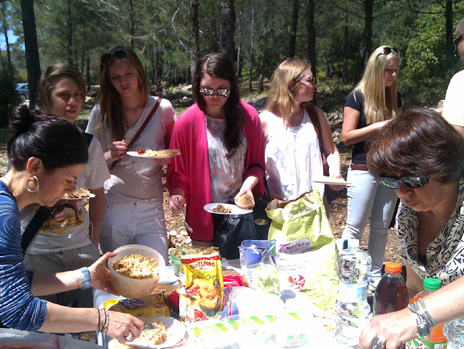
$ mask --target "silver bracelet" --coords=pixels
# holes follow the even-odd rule
[[[102,334],[106,334],[108,330],[109,324],[109,313],[107,309],[105,308],[103,309],[105,313],[105,321],[103,327],[101,331]]]
[[[426,320],[429,326],[432,328],[436,326],[436,324],[433,319],[426,306],[425,303],[422,298],[419,298],[419,301],[422,307],[423,312],[424,310]]]

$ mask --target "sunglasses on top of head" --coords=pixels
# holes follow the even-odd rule
[[[398,179],[396,178],[381,176],[378,177],[380,183],[386,187],[390,189],[398,189],[400,183],[409,188],[419,188],[423,187],[427,185],[429,181],[429,176],[405,176]]]
[[[308,82],[312,84],[316,84],[317,82],[316,78],[313,76],[306,78],[300,78],[299,81],[304,81]]]
[[[397,54],[398,54],[398,52],[396,48],[388,46],[386,46],[382,49],[384,50],[378,54],[377,57],[378,57],[382,54],[386,56],[387,56],[393,52]]]
[[[124,49],[118,49],[113,52],[108,52],[104,53],[101,57],[101,64],[106,65],[110,62],[113,57],[115,57],[118,59],[124,59],[126,58],[128,54],[126,50]]]
[[[202,88],[204,89],[200,89],[200,91],[201,95],[205,98],[210,98],[214,96],[215,95],[225,98],[229,96],[230,94],[230,90],[226,89],[227,88],[217,89],[218,90],[207,88]]]

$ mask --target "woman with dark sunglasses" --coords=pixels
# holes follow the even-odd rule
[[[394,212],[397,197],[394,191],[385,187],[368,171],[366,163],[366,148],[373,133],[387,124],[401,112],[401,99],[397,89],[397,77],[400,61],[398,54],[394,48],[387,46],[380,46],[372,52],[361,80],[348,97],[344,109],[344,115],[342,129],[342,138],[345,145],[353,145],[352,156],[352,162],[348,171],[347,181],[353,184],[348,187],[347,220],[342,239],[361,239],[368,220],[370,220],[370,233],[368,247],[368,252],[371,256],[373,265],[369,286],[371,290],[375,288],[381,276],[389,226]]]
[[[194,98],[196,103],[183,113],[175,125],[171,141],[171,148],[179,149],[181,155],[174,158],[172,163],[168,166],[167,183],[171,195],[169,206],[172,213],[178,214],[187,202],[186,219],[193,230],[190,235],[196,245],[213,245],[214,234],[213,217],[203,209],[204,205],[212,202],[222,203],[238,198],[245,193],[258,198],[264,193],[263,172],[259,167],[251,167],[258,164],[264,169],[264,144],[260,121],[255,108],[241,101],[233,62],[225,54],[211,53],[200,59],[196,68],[194,87]]]
[[[167,261],[167,236],[163,209],[162,166],[169,163],[170,159],[150,159],[126,155],[127,151],[168,149],[175,118],[175,112],[170,102],[163,98],[150,120],[148,118],[158,101],[158,97],[149,96],[147,80],[143,66],[136,54],[129,46],[114,46],[101,56],[100,69],[100,85],[99,104],[93,108],[86,131],[96,136],[101,143],[111,176],[104,184],[106,203],[105,213],[101,228],[100,240],[102,251],[111,251],[120,246],[134,243],[148,246],[158,250]],[[128,149],[129,144],[133,138],[137,141]],[[145,123],[143,130],[136,139],[137,133]]]
[[[396,230],[406,262],[407,274],[407,285],[410,298],[422,290],[423,281],[426,277],[440,279],[444,286],[451,283],[464,275],[464,140],[451,125],[446,122],[440,115],[430,109],[411,109],[405,111],[381,129],[370,146],[367,156],[367,164],[372,175],[379,178],[382,184],[394,189],[401,200],[396,220]],[[376,317],[363,332],[360,342],[362,348],[370,347],[370,342],[376,336],[382,337],[387,348],[394,348],[416,336],[417,326],[415,315],[408,309],[399,312]],[[445,289],[453,291],[446,298],[434,296],[425,300],[431,318],[438,324],[464,315],[462,299],[462,287],[456,287],[462,280]]]
[[[340,156],[338,150],[334,144],[329,123],[325,114],[319,107],[309,104],[313,99],[317,85],[316,80],[312,73],[310,64],[298,59],[288,59],[280,64],[273,74],[270,91],[265,110],[260,115],[266,146],[265,155],[268,174],[268,184],[271,197],[282,200],[287,199],[294,199],[304,193],[313,189],[318,189],[322,197],[324,193],[324,184],[312,184],[312,178],[323,175],[323,166],[321,154],[322,148],[327,159],[331,176],[341,178],[340,169]],[[323,144],[319,144],[318,132],[319,133]]]

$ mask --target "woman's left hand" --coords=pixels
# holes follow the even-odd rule
[[[103,290],[103,291],[117,295],[120,295],[112,287],[110,281],[110,271],[106,268],[105,264],[110,257],[116,256],[116,253],[111,252],[107,252],[89,267],[88,267],[91,279],[91,287]]]
[[[332,190],[337,191],[343,190],[346,186],[347,185],[329,185],[329,186]],[[339,174],[335,176],[331,176],[331,177],[339,179],[343,179],[341,175]]]

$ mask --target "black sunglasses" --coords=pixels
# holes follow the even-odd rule
[[[110,62],[113,57],[115,57],[118,59],[124,59],[126,58],[128,54],[126,50],[124,49],[118,49],[113,52],[107,52],[101,55],[101,64],[106,65]]]
[[[398,52],[396,48],[388,46],[386,46],[383,48],[383,52],[380,52],[377,56],[377,57],[381,55],[382,54],[387,56],[393,52],[397,54],[398,54]]]
[[[313,76],[312,76],[308,78],[302,78],[298,80],[300,81],[304,81],[308,82],[312,84],[316,84],[317,82],[316,78]]]
[[[454,40],[454,42],[455,46],[459,46],[458,45],[462,39],[463,37],[463,35],[460,36]]]
[[[378,178],[381,184],[390,189],[398,189],[400,182],[404,185],[409,188],[419,188],[423,187],[427,185],[429,181],[429,176],[405,176],[398,179],[390,177],[379,176]]]

